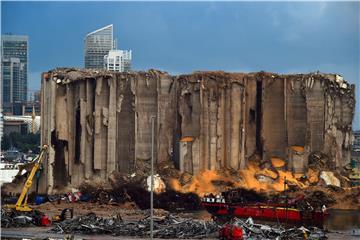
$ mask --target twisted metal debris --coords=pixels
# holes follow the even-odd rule
[[[312,240],[319,240],[328,239],[324,231],[324,230],[315,227],[307,228],[303,227],[296,228],[298,227],[292,228],[285,228],[281,226],[272,226],[261,224],[255,224],[251,217],[245,221],[235,218],[229,223],[242,228],[244,232],[244,239],[259,240],[266,240],[270,239],[283,240],[287,239],[296,240],[301,240],[305,239]]]
[[[19,213],[13,210],[7,210],[3,208],[1,208],[1,228],[18,227],[27,227],[36,225],[40,220],[40,216],[39,212],[35,211],[29,212]]]
[[[150,218],[147,217],[138,221],[123,221],[119,216],[111,218],[104,218],[96,216],[93,212],[84,216],[81,216],[70,220],[66,220],[56,225],[51,231],[52,232],[63,234],[63,233],[94,234],[109,234],[117,236],[131,236],[148,237],[150,234]],[[163,217],[156,217],[154,220],[154,237],[159,238],[202,238],[218,232],[219,227],[217,223],[210,221],[187,219],[175,217],[171,215],[168,215]]]

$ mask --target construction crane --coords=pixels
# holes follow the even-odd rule
[[[45,157],[45,154],[48,148],[48,145],[43,145],[42,149],[37,159],[34,159],[35,163],[27,179],[20,195],[15,205],[6,205],[7,208],[16,209],[17,211],[26,212],[32,211],[32,209],[28,206],[27,202],[28,198],[28,192],[32,185],[34,176],[40,167],[40,166],[42,162]]]

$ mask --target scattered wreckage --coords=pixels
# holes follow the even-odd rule
[[[20,227],[39,226],[49,226],[56,223],[63,221],[67,219],[73,219],[74,210],[70,208],[66,208],[61,211],[59,215],[54,215],[51,219],[44,213],[40,211],[36,210],[21,212],[11,209],[1,208],[1,227],[6,228],[14,227],[16,228]]]
[[[315,227],[306,228],[304,227],[287,228],[262,224],[255,224],[251,217],[245,221],[235,218],[222,226],[214,221],[209,221],[181,218],[168,214],[169,215],[154,218],[154,237],[159,238],[178,238],[182,239],[191,238],[219,237],[221,239],[241,240],[246,239],[258,240],[263,239],[312,239],[314,240],[327,239],[325,231]],[[138,221],[126,221],[122,220],[121,216],[117,216],[110,218],[97,217],[95,212],[69,220],[66,220],[58,224],[49,231],[60,234],[107,234],[117,236],[150,237],[150,218],[146,217]]]
[[[55,233],[62,233],[95,234],[109,234],[117,236],[131,236],[146,237],[150,236],[150,217],[146,217],[138,221],[123,221],[120,215],[112,218],[105,218],[99,217],[94,213],[89,213],[89,214],[75,218],[70,220],[66,220],[56,225],[51,231]],[[189,219],[179,218],[172,215],[166,215],[168,216],[154,217],[154,237],[159,238],[202,238],[216,234],[219,228],[218,224],[213,221],[209,221]]]
[[[249,218],[245,221],[235,218],[228,223],[224,224],[219,231],[219,238],[225,240],[240,240],[244,239],[259,240],[263,240],[274,239],[279,240],[284,239],[301,240],[305,239],[314,240],[318,240],[327,239],[325,231],[316,227],[306,228],[302,226],[295,228],[286,228],[279,226],[271,226],[263,224],[258,224],[254,223],[253,219]]]
[[[1,211],[1,227],[5,228],[14,227],[18,227],[39,226],[49,226],[51,223],[50,219],[43,213],[39,211],[33,210],[35,211],[21,212],[16,211],[13,209],[8,209],[2,208]]]
[[[313,191],[297,198],[285,198],[285,204],[280,202],[284,200],[279,194],[271,197],[255,191],[241,188],[228,190],[223,197],[212,198],[208,196],[204,198],[202,204],[208,211],[216,216],[221,215],[228,217],[254,217],[254,219],[262,219],[275,221],[287,224],[293,222],[307,226],[320,225],[327,215],[325,205],[334,203],[335,200],[322,191]],[[271,227],[267,225],[254,224],[251,219],[244,222],[236,218],[221,228],[218,221],[207,221],[178,218],[171,215],[155,218],[154,236],[160,238],[201,238],[216,235],[219,228],[219,236],[225,239],[290,239],[302,239],[306,236],[310,236],[310,239],[325,239],[326,237],[323,231],[316,228],[293,228],[287,229],[279,227]],[[44,214],[36,210],[26,213],[7,212],[2,209],[1,218],[3,227],[22,227],[31,225],[40,226],[49,226],[52,222],[55,226],[51,232],[63,234],[107,234],[121,236],[128,236],[149,237],[150,218],[147,217],[138,221],[123,221],[120,216],[109,218],[98,217],[94,213],[66,220],[66,211],[55,219],[51,220]],[[148,184],[144,186],[138,182],[123,181],[123,183],[109,189],[90,184],[84,184],[70,192],[60,195],[48,195],[44,198],[51,202],[61,201],[65,200],[70,203],[81,201],[88,202],[96,202],[101,204],[133,202],[141,209],[149,209],[149,201],[142,201],[149,197]],[[154,207],[171,210],[173,212],[177,210],[197,210],[202,205],[199,196],[194,193],[182,193],[167,188],[165,184],[158,175],[159,191],[155,194]],[[228,182],[213,180],[215,184],[220,186]],[[294,188],[284,188],[285,192],[294,190]],[[336,189],[341,188],[329,184]]]

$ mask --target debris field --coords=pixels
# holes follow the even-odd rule
[[[93,213],[89,213],[89,214],[75,218],[70,220],[66,220],[55,226],[51,231],[58,233],[71,233],[94,234],[109,234],[121,236],[131,236],[150,237],[150,218],[147,217],[138,221],[124,221],[118,218],[104,218],[98,217]],[[154,237],[161,238],[202,238],[218,232],[218,224],[212,221],[199,220],[178,218],[171,215],[159,217],[154,217]]]
[[[62,208],[74,208],[75,217],[58,222],[53,222],[51,232],[61,234],[102,234],[146,238],[150,237],[150,199],[151,117],[155,115],[155,150],[154,207],[158,211],[154,219],[154,238],[167,238],[278,239],[327,239],[326,231],[310,226],[300,227],[255,223],[251,218],[244,220],[234,218],[223,225],[213,219],[196,219],[190,215],[202,209],[201,197],[222,195],[227,204],[287,204],[294,199],[302,199],[293,205],[298,211],[324,211],[328,208],[351,209],[360,209],[360,187],[353,187],[348,166],[351,154],[352,122],[355,108],[354,87],[337,74],[313,73],[283,75],[265,72],[250,73],[200,72],[175,76],[156,70],[141,72],[117,73],[99,70],[59,68],[42,74],[41,142],[49,146],[39,185],[39,193],[45,200],[34,207],[34,212],[22,213],[1,209],[1,227],[23,227],[31,225],[41,226],[42,212],[53,215]],[[16,182],[3,185],[1,191],[2,203],[14,202],[28,173],[17,177]],[[228,238],[228,232],[241,234],[244,238]],[[29,201],[33,203],[37,196],[30,192]]]

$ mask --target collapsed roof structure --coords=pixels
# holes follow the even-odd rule
[[[42,74],[41,142],[50,145],[49,156],[45,164],[44,176],[41,189],[49,193],[66,186],[77,186],[85,180],[100,178],[106,181],[114,172],[130,173],[136,169],[138,161],[148,161],[151,156],[151,129],[150,116],[156,116],[155,157],[158,164],[170,161],[181,171],[195,174],[205,170],[217,170],[225,168],[237,170],[245,168],[249,160],[257,157],[267,162],[274,157],[285,159],[287,169],[296,172],[303,172],[307,167],[309,154],[318,151],[327,154],[334,168],[342,167],[350,161],[352,132],[352,122],[355,106],[355,86],[347,83],[340,75],[318,73],[282,75],[264,72],[249,73],[200,72],[185,75],[173,76],[153,69],[146,72],[118,73],[88,69],[84,70],[70,68],[53,70]]]

